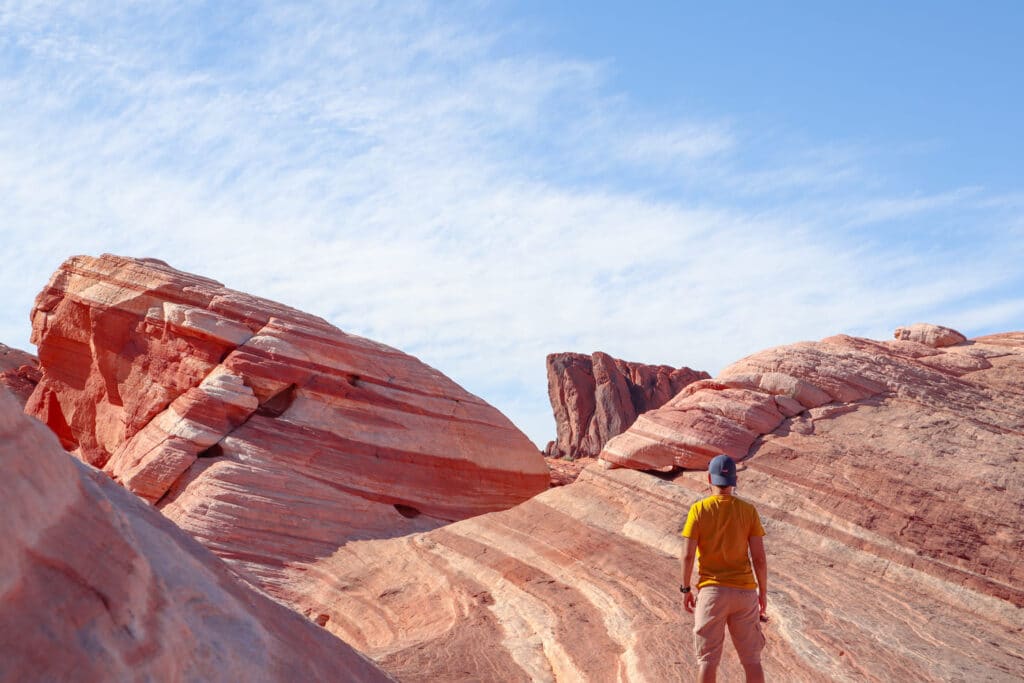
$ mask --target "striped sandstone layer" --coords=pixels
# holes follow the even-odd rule
[[[717,378],[690,384],[661,408],[642,415],[631,429],[608,443],[599,457],[615,465],[666,472],[675,467],[702,469],[719,452],[738,458],[745,457],[758,438],[777,429],[783,421],[824,406],[845,406],[869,399],[893,396],[919,402],[926,408],[939,407],[949,398],[968,410],[973,399],[985,400],[955,378],[993,367],[988,359],[1006,356],[1005,348],[982,343],[949,345],[966,339],[958,333],[938,326],[921,324],[896,330],[898,341],[877,342],[840,335],[818,342],[805,342],[766,350],[726,367]],[[932,346],[911,340],[911,328],[918,339],[933,339]],[[945,397],[947,389],[955,393]]]
[[[113,681],[392,681],[363,655],[242,581],[226,565],[173,524],[100,473],[66,454],[48,429],[22,414],[21,407],[0,387],[0,501],[0,529],[0,682],[73,681],[85,683]]]
[[[685,411],[675,404],[648,414],[660,428],[669,462],[651,456],[659,469],[682,453],[694,467],[704,467],[700,454],[722,444],[746,459],[739,492],[757,505],[766,526],[770,574],[767,671],[773,681],[1018,681],[1024,655],[1024,333],[1009,333],[939,347],[908,340],[881,342],[845,337],[772,349],[738,362],[713,382],[695,384]],[[363,651],[402,681],[663,681],[695,678],[690,627],[678,590],[679,531],[688,506],[706,492],[705,473],[675,469],[659,474],[612,466],[606,459],[587,468],[575,483],[551,490],[518,506],[408,537],[350,543],[320,563],[293,601],[302,601],[330,630]],[[742,680],[735,656],[728,645],[720,681]],[[652,427],[637,442],[650,448]]]
[[[223,287],[220,283],[176,270],[158,260],[100,256],[67,259],[37,298],[32,315],[33,341],[38,347],[42,378],[26,410],[48,424],[67,448],[161,509],[171,519],[272,593],[287,572],[296,572],[354,538],[389,537],[512,506],[547,488],[550,474],[535,446],[498,411],[415,358],[381,344],[345,333],[321,319],[284,306]]]

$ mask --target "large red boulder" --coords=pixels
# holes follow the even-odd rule
[[[620,360],[597,351],[591,356],[575,353],[556,353],[547,356],[548,393],[556,421],[557,439],[547,445],[545,454],[550,457],[568,457],[572,459],[597,456],[608,441],[630,427],[640,414],[661,406],[692,382],[710,377],[706,372],[698,372],[686,367],[674,368],[664,365],[650,365]]]
[[[0,682],[9,683],[28,681],[225,681],[391,681],[369,660],[309,620],[280,605],[240,579],[225,564],[150,507],[90,467],[65,454],[52,433],[39,423],[22,414],[20,406],[0,387],[0,538]]]
[[[36,301],[31,320],[43,375],[26,409],[51,427],[67,448],[158,507],[198,539],[274,592],[285,573],[295,572],[352,539],[399,535],[511,506],[547,488],[550,474],[531,441],[497,410],[415,358],[387,346],[339,330],[320,318],[227,288],[215,281],[178,271],[159,261],[108,256],[74,257],[63,263]]]

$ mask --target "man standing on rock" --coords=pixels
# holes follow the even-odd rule
[[[694,634],[700,683],[714,682],[723,651],[724,633],[727,625],[749,683],[764,682],[764,675],[760,659],[764,641],[759,620],[764,619],[767,602],[767,564],[763,542],[764,530],[754,505],[733,495],[737,480],[736,461],[724,454],[711,459],[707,476],[714,493],[691,506],[681,535],[687,540],[682,558],[682,578],[680,589],[685,595],[684,606],[688,612],[694,613]],[[698,562],[698,582],[694,591],[690,586],[695,557]]]

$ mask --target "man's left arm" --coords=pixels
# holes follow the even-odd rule
[[[696,536],[685,537],[685,547],[681,559],[681,586],[691,588],[691,590],[684,595],[684,606],[687,611],[693,613],[696,603],[696,591],[691,585],[691,580],[694,566],[697,547],[698,545]]]

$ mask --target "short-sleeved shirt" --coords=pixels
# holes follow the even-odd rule
[[[698,588],[714,585],[754,590],[757,586],[748,554],[748,545],[750,536],[764,536],[765,532],[755,507],[750,503],[735,496],[712,495],[691,505],[681,536],[697,538]]]

